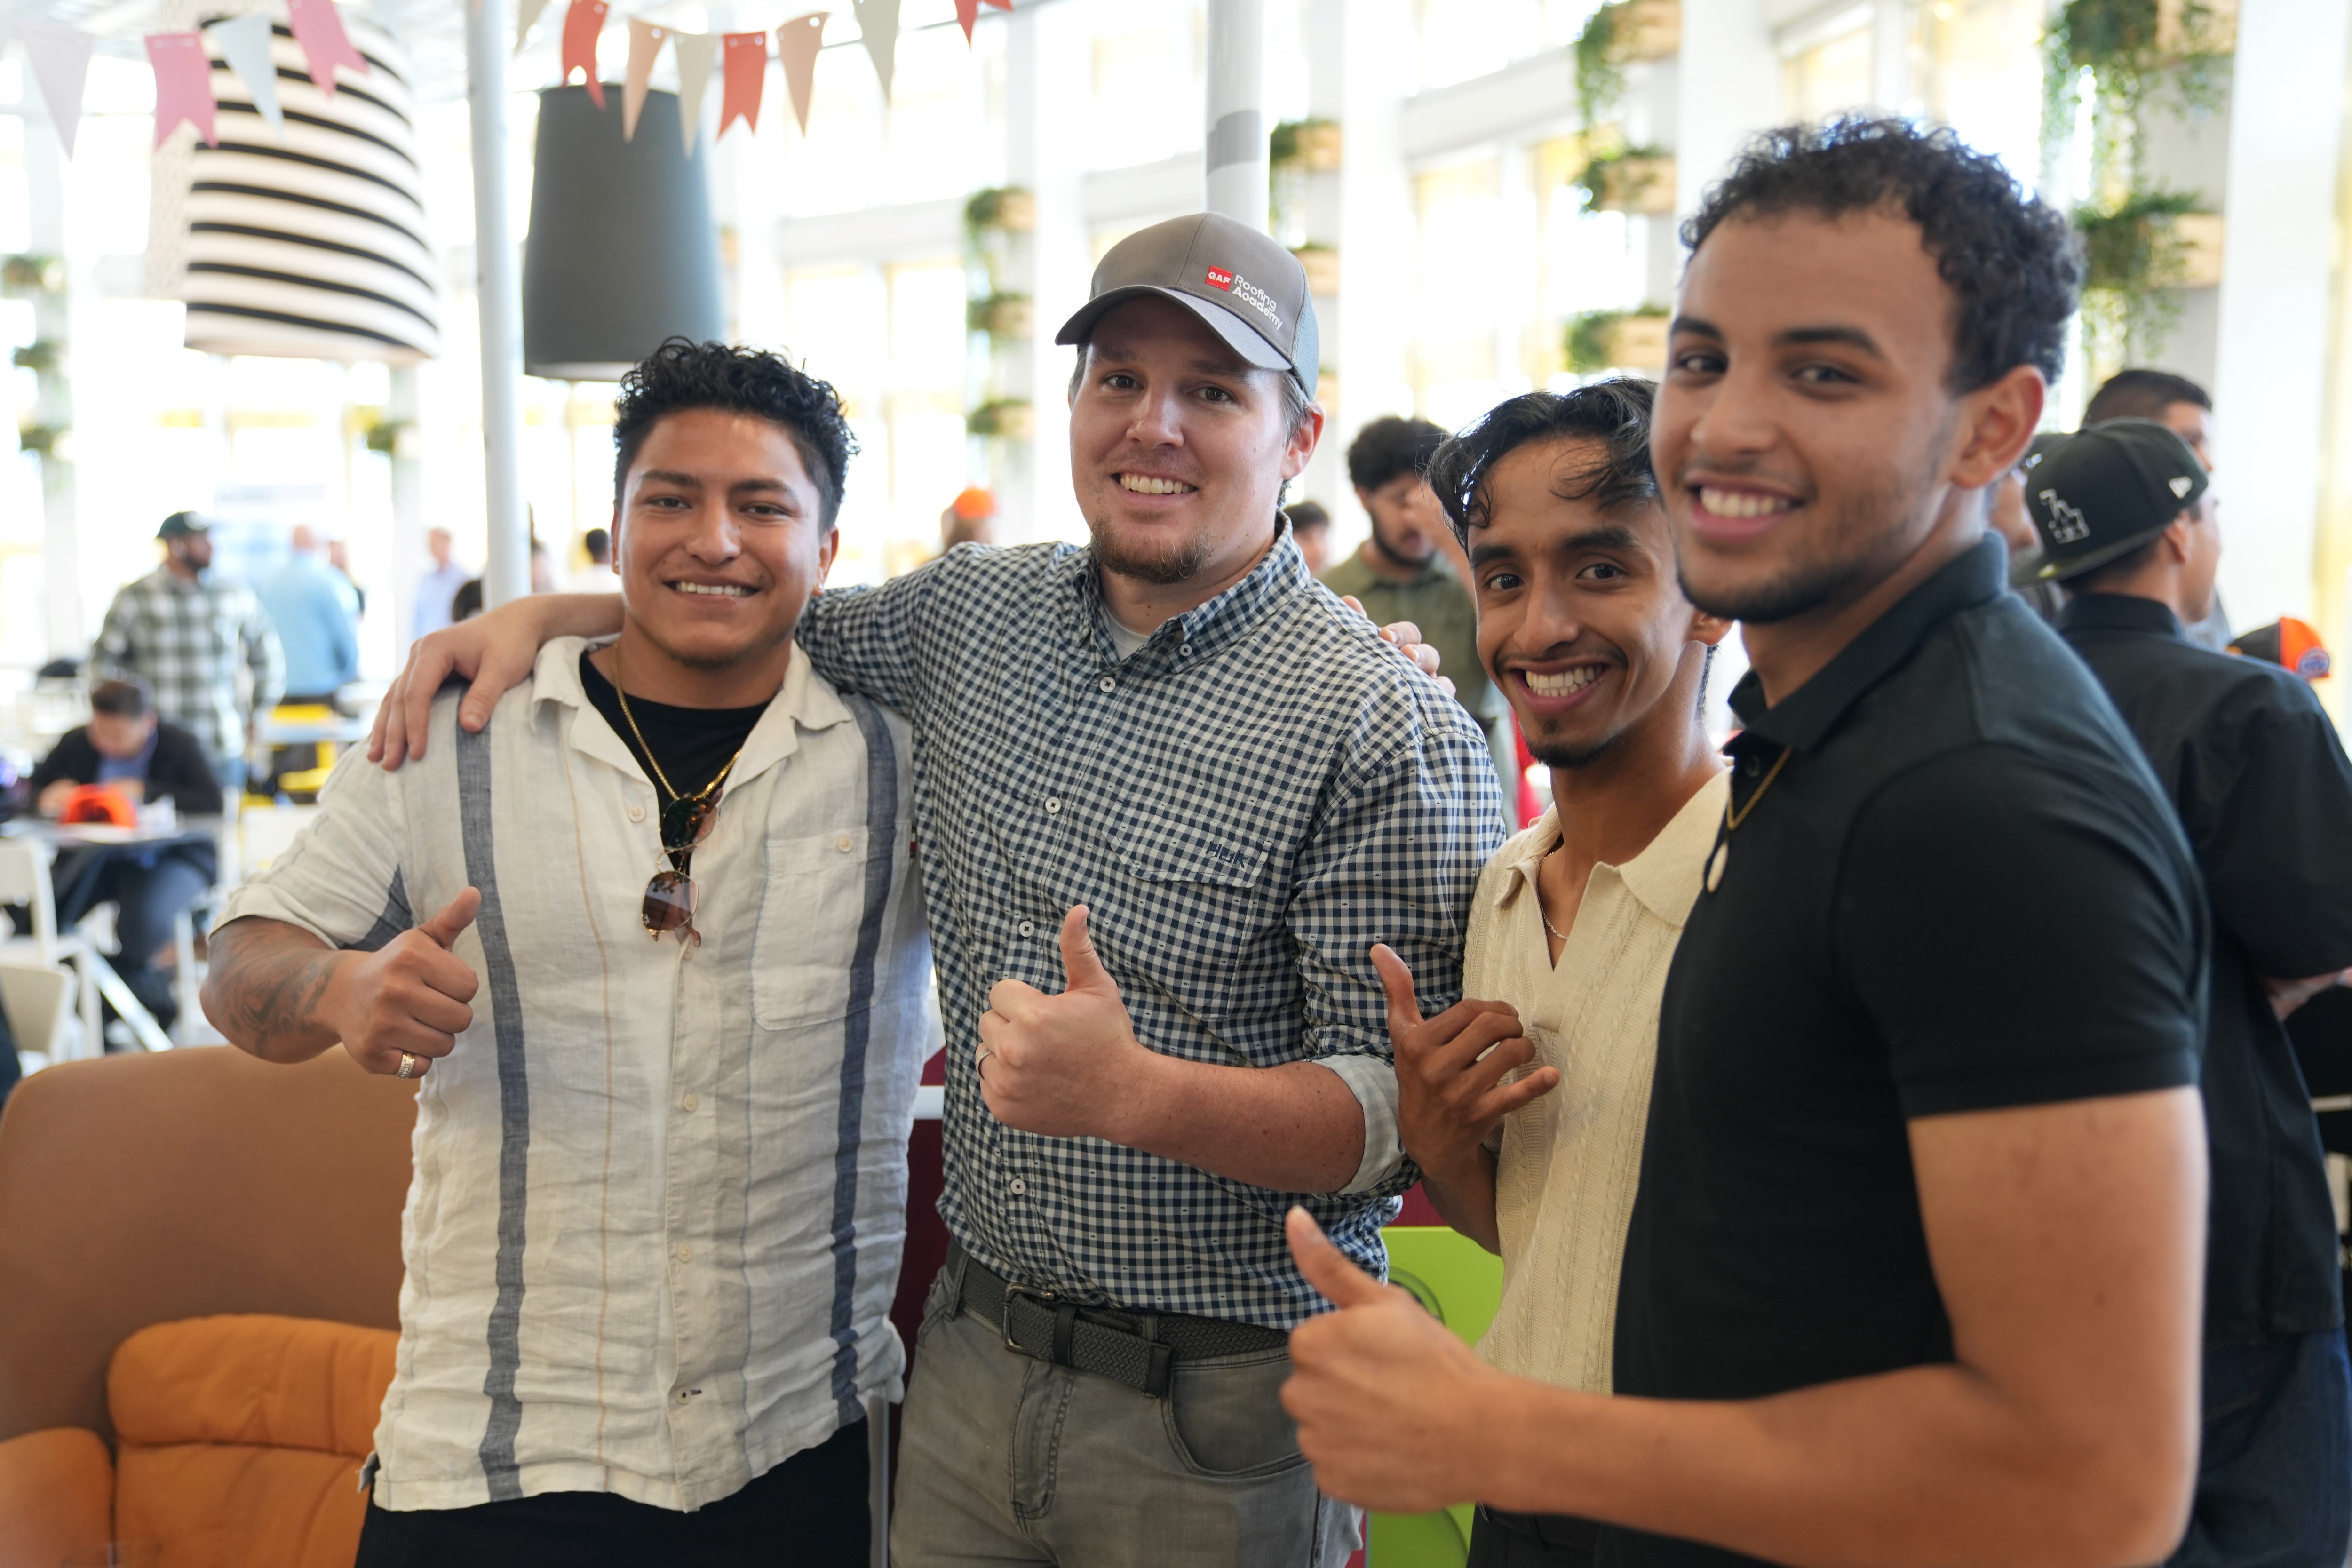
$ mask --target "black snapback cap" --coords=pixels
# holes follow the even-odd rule
[[[1065,346],[1084,342],[1102,315],[1131,300],[1151,294],[1171,300],[1191,310],[1238,354],[1255,366],[1288,372],[1311,397],[1316,391],[1319,368],[1318,331],[1306,273],[1297,258],[1265,233],[1220,214],[1202,213],[1160,223],[1127,237],[1106,253],[1095,270],[1088,302],[1063,324],[1055,342]]]
[[[156,536],[160,541],[185,537],[209,532],[209,521],[198,513],[191,510],[182,510],[170,515],[163,522]]]
[[[2183,437],[2154,420],[2132,418],[2102,422],[2065,438],[2042,456],[2025,474],[2028,509],[2043,546],[2040,553],[2021,563],[2021,581],[2061,581],[2125,555],[2156,536],[2205,493],[2209,475]]]

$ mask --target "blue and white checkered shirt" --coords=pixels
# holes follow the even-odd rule
[[[1090,551],[1066,545],[964,549],[877,589],[821,594],[800,624],[798,640],[827,679],[895,705],[914,721],[917,818],[947,1041],[945,1223],[974,1257],[1013,1280],[1090,1303],[1290,1327],[1322,1305],[1290,1260],[1281,1226],[1287,1206],[1303,1203],[1349,1257],[1376,1272],[1385,1264],[1379,1231],[1416,1174],[1397,1146],[1386,1008],[1368,948],[1384,941],[1412,968],[1424,1010],[1457,1000],[1468,911],[1482,865],[1504,838],[1496,776],[1477,722],[1308,575],[1286,530],[1265,562],[1223,595],[1162,626],[1142,648],[1122,660],[1112,640]],[[973,1060],[989,989],[1009,976],[1056,994],[1065,987],[1056,934],[1076,903],[1146,1046],[1182,1059],[1263,1068],[1308,1059],[1337,1071],[1368,1109],[1365,1163],[1344,1194],[1274,1193],[1099,1139],[1041,1137],[1003,1126],[983,1103]]]

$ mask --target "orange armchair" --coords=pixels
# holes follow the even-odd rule
[[[0,1115],[0,1568],[45,1568],[111,1539],[158,1542],[163,1568],[337,1568],[349,1564],[362,1509],[355,1480],[392,1369],[400,1276],[399,1220],[409,1176],[415,1086],[362,1073],[338,1050],[301,1068],[271,1068],[223,1047],[58,1065],[26,1080]]]

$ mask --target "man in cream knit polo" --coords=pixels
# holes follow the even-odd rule
[[[1463,1003],[1423,1022],[1404,965],[1383,947],[1373,952],[1391,998],[1402,1140],[1446,1220],[1505,1258],[1504,1296],[1480,1353],[1501,1371],[1584,1391],[1608,1393],[1620,1264],[1638,1181],[1665,975],[1722,817],[1728,788],[1701,718],[1708,660],[1729,624],[1698,612],[1683,595],[1647,451],[1652,384],[1631,379],[1509,399],[1437,452],[1428,476],[1469,552],[1482,662],[1511,704],[1536,757],[1550,765],[1556,804],[1538,824],[1506,843],[1484,869],[1469,923]],[[1582,1520],[1505,1514],[1481,1507],[1473,1531],[1472,1568],[1534,1568],[1591,1562],[1595,1528]]]

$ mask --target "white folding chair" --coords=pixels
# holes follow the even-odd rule
[[[91,941],[79,932],[58,930],[50,870],[53,852],[46,843],[33,837],[0,837],[0,904],[26,905],[33,931],[0,941],[0,963],[29,962],[37,968],[70,965],[79,977],[81,1037],[77,1053],[94,1057],[104,1053],[100,997],[111,1005],[146,1050],[169,1050],[173,1042]]]
[[[60,1026],[67,1016],[78,982],[73,972],[61,967],[0,963],[0,1009],[5,1011],[19,1053],[40,1056],[44,1063],[56,1059],[56,1046]]]

